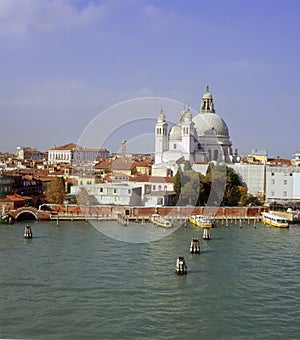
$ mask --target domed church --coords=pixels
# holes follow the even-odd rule
[[[232,163],[233,158],[229,133],[229,129],[224,121],[215,111],[213,99],[212,95],[209,91],[208,85],[201,101],[200,112],[193,117],[188,106],[183,108],[178,123],[174,124],[168,132],[168,124],[164,113],[162,109],[159,113],[155,129],[155,164],[159,164],[172,161],[176,161],[182,158],[191,162],[206,162],[215,161],[218,163]]]

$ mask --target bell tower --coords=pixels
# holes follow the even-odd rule
[[[194,128],[194,124],[192,121],[192,114],[191,114],[189,106],[188,105],[188,109],[184,108],[183,118],[182,125],[182,150],[185,160],[191,160],[191,156],[194,151],[194,137],[195,133]]]
[[[156,125],[155,126],[155,164],[159,164],[163,162],[163,152],[167,150],[168,146],[167,129],[168,125],[166,121],[164,112],[162,107],[161,110],[158,116]]]

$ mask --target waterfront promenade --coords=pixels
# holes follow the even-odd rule
[[[255,220],[259,220],[261,212],[267,210],[262,207],[181,207],[177,206],[173,207],[139,207],[117,206],[89,206],[67,205],[52,205],[48,204],[47,209],[38,209],[31,207],[24,207],[9,212],[10,216],[15,220],[24,219],[25,215],[40,221],[63,220],[75,221],[76,220],[118,220],[118,217],[123,216],[129,221],[147,221],[152,214],[158,214],[168,219],[175,221],[185,222],[191,215],[202,214],[211,218],[215,221],[219,221],[224,222],[228,221],[232,222],[236,221]]]

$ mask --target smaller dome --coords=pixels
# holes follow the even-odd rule
[[[206,91],[203,96],[202,98],[205,99],[212,99],[212,95],[209,91],[209,86],[206,86]]]
[[[190,111],[190,109],[186,109],[188,110],[185,110],[184,117],[184,122],[191,122],[192,120],[192,115]]]
[[[213,98],[211,93],[210,92],[206,92],[205,94],[204,92],[203,99],[212,99]]]
[[[176,124],[170,129],[169,134],[169,140],[172,141],[181,141],[182,139],[182,128],[180,124]]]

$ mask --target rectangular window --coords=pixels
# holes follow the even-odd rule
[[[175,149],[177,149],[177,145],[175,143],[173,147]]]
[[[117,189],[113,189],[113,193],[116,194],[117,193]]]
[[[275,185],[275,179],[272,179],[271,182],[272,185]]]
[[[284,180],[284,185],[287,185],[287,180]]]
[[[283,194],[284,197],[287,197],[287,191],[284,191]]]
[[[271,196],[274,197],[275,196],[275,192],[273,191],[271,191]]]

